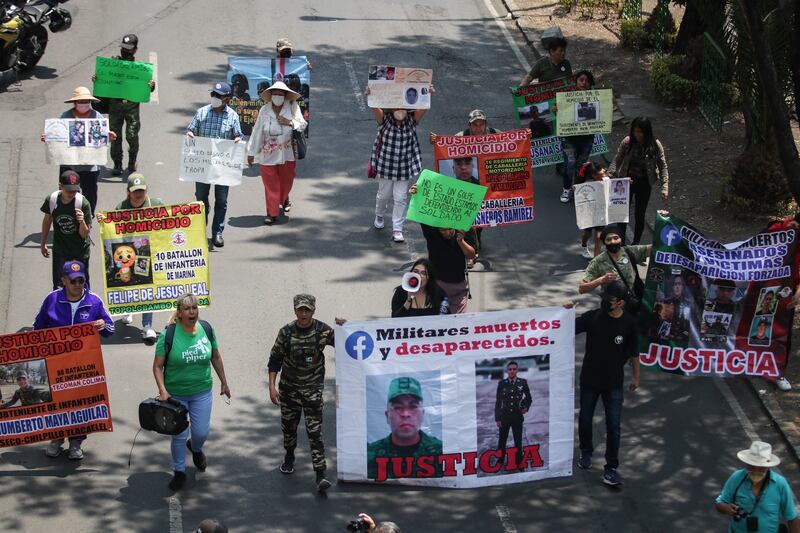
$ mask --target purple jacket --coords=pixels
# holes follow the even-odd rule
[[[107,312],[101,299],[90,291],[86,290],[74,317],[72,315],[72,309],[64,288],[52,292],[46,297],[35,319],[33,327],[37,330],[55,327],[69,326],[73,324],[93,322],[100,318],[105,322],[105,326],[99,333],[104,337],[109,337],[114,334],[115,326],[113,321]]]

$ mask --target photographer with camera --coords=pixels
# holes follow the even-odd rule
[[[365,513],[360,513],[358,519],[350,521],[347,526],[347,531],[356,532],[365,531],[363,532],[378,533],[401,533],[401,530],[397,524],[393,522],[383,522],[377,526],[375,522],[370,516]]]
[[[715,506],[717,511],[732,518],[728,531],[733,533],[748,532],[767,532],[788,531],[792,533],[800,533],[800,525],[791,490],[785,478],[770,468],[780,464],[780,459],[772,453],[771,445],[764,442],[753,441],[749,449],[738,452],[737,456],[746,465],[744,469],[739,469],[730,476],[716,500]],[[788,529],[780,523],[781,517],[787,521]]]

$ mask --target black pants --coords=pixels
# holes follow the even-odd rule
[[[90,203],[92,218],[97,207],[99,171],[76,171],[80,179],[81,193]],[[66,170],[72,169],[71,167],[61,165],[58,173],[62,173]],[[87,221],[87,225],[91,222]]]
[[[647,178],[633,178],[631,186],[631,198],[634,203],[634,236],[632,244],[639,244],[645,227],[646,210],[650,199],[652,188]],[[626,230],[627,224],[620,224],[623,234]]]
[[[522,427],[524,419],[523,415],[520,412],[503,415],[501,418],[501,425],[499,429],[499,435],[498,450],[502,450],[505,454],[507,440],[510,428],[512,432],[515,446],[517,450],[516,454],[518,461],[522,456]]]

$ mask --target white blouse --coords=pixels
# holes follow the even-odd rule
[[[255,161],[262,165],[276,165],[295,160],[292,145],[292,131],[303,132],[308,124],[304,119],[297,102],[287,102],[283,104],[279,115],[291,120],[291,127],[279,124],[270,102],[260,108],[257,118],[247,145],[247,155],[256,157]]]

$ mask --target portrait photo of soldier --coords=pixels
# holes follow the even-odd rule
[[[441,438],[440,385],[438,372],[419,372],[412,375],[392,376],[387,387],[385,386],[386,376],[369,376],[367,381],[369,414],[368,418],[367,477],[375,480],[378,471],[376,459],[380,458],[433,456],[434,474],[426,477],[442,477],[441,466],[435,458],[442,454],[443,446]],[[409,477],[417,477],[419,468],[415,461]],[[383,404],[383,423],[381,423],[377,405],[378,401]],[[388,471],[388,478],[396,478],[391,466]],[[384,435],[380,438],[371,439],[371,435]]]
[[[506,371],[507,377],[498,382],[495,404],[495,419],[499,432],[497,449],[503,451],[503,460],[507,462],[506,446],[510,430],[513,435],[514,446],[516,450],[516,464],[520,464],[522,459],[522,427],[524,419],[532,404],[532,398],[528,383],[526,379],[518,377],[519,365],[516,361],[512,360],[506,364]]]
[[[18,365],[11,365],[3,369],[5,377],[2,388],[2,400],[0,404],[0,409],[46,403],[51,400],[47,371],[44,360],[40,360]],[[14,379],[14,385],[7,384],[10,379]]]

